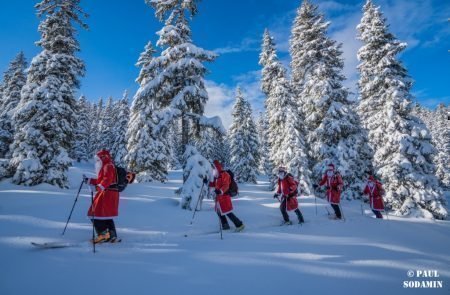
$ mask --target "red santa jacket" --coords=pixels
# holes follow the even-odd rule
[[[369,180],[366,185],[364,190],[363,193],[369,195],[369,200],[372,210],[381,211],[385,210],[384,209],[384,205],[382,197],[382,194],[383,190],[382,185],[379,181],[373,180]]]
[[[102,160],[102,166],[96,179],[90,179],[90,184],[97,186],[97,191],[93,203],[90,207],[87,214],[89,218],[102,219],[110,219],[118,216],[119,196],[118,190],[108,189],[109,186],[117,182],[116,170],[108,151],[103,150],[96,154]],[[99,187],[105,188],[103,190]]]
[[[222,165],[218,161],[214,161],[214,164],[218,173],[218,177],[214,181],[209,184],[209,186],[221,191],[221,194],[216,196],[216,203],[215,207],[216,211],[223,215],[227,214],[233,211],[233,207],[231,197],[228,193],[229,187],[231,183],[231,177],[227,172],[223,170]]]
[[[327,186],[327,199],[329,203],[334,204],[339,204],[340,202],[341,193],[343,186],[343,182],[341,177],[340,174],[334,172],[334,171],[329,170],[323,175],[322,179],[319,184],[321,186],[326,184]]]
[[[277,194],[282,195],[282,197],[281,202],[282,202],[286,199],[287,199],[286,203],[286,207],[289,212],[298,208],[298,202],[297,198],[298,194],[296,193],[298,186],[297,182],[296,182],[292,176],[287,176],[283,179],[278,179],[278,185]]]

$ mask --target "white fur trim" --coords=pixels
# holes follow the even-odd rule
[[[91,219],[106,220],[116,218],[118,217],[116,216],[105,217],[93,216],[88,216],[89,219]]]

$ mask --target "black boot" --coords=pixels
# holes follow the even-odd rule
[[[300,224],[304,223],[304,219],[302,214],[300,210],[298,209],[296,209],[295,212],[298,218],[299,224]]]

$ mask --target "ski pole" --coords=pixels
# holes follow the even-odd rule
[[[223,240],[223,233],[222,230],[223,232],[221,218],[219,215],[219,221],[220,235],[221,240]]]
[[[83,180],[80,185],[79,189],[74,202],[71,210],[67,221],[64,229],[62,233],[62,235],[64,235],[67,227],[72,215],[74,209],[76,204],[81,190],[84,182],[84,180]]]
[[[318,213],[317,208],[317,197],[315,193],[315,209],[316,217]]]
[[[381,197],[381,199],[383,206],[385,214],[386,212],[386,216],[387,220],[389,220],[388,215],[388,211],[387,213],[386,207],[384,203],[383,197]]]
[[[91,202],[92,218],[92,233],[93,249],[93,253],[96,253],[95,236],[95,224],[94,226],[95,218],[94,201],[94,195],[93,191],[92,186],[90,186],[91,194]]]
[[[195,213],[196,215],[198,205],[201,198],[201,197],[203,190],[204,184],[203,182],[200,192],[196,205],[194,209],[194,212],[191,220],[190,225],[192,225],[195,217]]]
[[[341,212],[341,216],[344,222],[345,222],[345,217],[342,209],[340,203],[338,205]]]

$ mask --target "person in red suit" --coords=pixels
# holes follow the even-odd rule
[[[245,227],[243,223],[233,212],[233,207],[230,194],[228,193],[231,182],[230,174],[223,170],[221,163],[217,160],[213,160],[214,168],[213,170],[214,180],[209,183],[209,187],[213,188],[216,195],[215,209],[220,219],[223,230],[229,230],[230,228],[229,223],[228,225],[227,217],[232,221],[236,228],[236,231],[242,231]]]
[[[282,225],[291,225],[292,223],[289,219],[288,211],[293,211],[297,214],[299,224],[304,223],[304,219],[302,214],[298,206],[298,199],[297,201],[298,193],[298,183],[291,174],[287,173],[286,168],[280,167],[278,171],[278,188],[273,198],[277,198],[280,202],[280,210],[282,214],[284,220]],[[280,201],[279,196],[282,196]]]
[[[369,202],[372,210],[376,216],[376,218],[383,218],[381,211],[384,211],[384,203],[382,197],[384,193],[384,190],[381,183],[374,178],[371,174],[368,178],[365,188],[363,192],[365,195],[369,195]]]
[[[116,169],[110,154],[107,150],[101,150],[95,155],[97,178],[84,178],[85,182],[95,187],[96,194],[87,214],[93,223],[96,231],[97,235],[93,242],[96,243],[100,243],[108,241],[113,242],[117,241],[117,234],[113,218],[118,217],[119,197],[119,191],[111,186],[117,183]]]
[[[320,180],[319,186],[326,185],[327,190],[326,192],[327,200],[330,204],[334,210],[336,219],[341,219],[342,217],[340,206],[339,207],[341,194],[343,187],[343,183],[341,175],[335,170],[335,166],[331,162],[328,166],[327,170],[323,176],[321,182]]]

